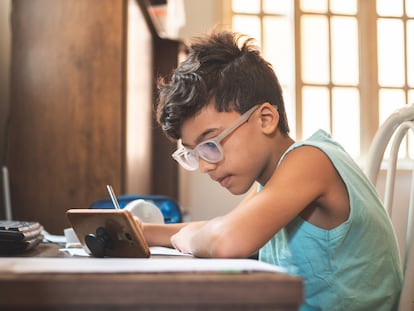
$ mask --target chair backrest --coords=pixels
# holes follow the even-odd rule
[[[398,154],[402,140],[411,130],[414,134],[414,104],[400,108],[392,113],[379,128],[375,135],[369,150],[366,163],[365,171],[368,177],[376,187],[377,181],[386,148],[390,146],[390,153],[385,170],[386,170],[386,176],[384,192],[384,206],[392,219],[393,206],[397,167]],[[414,311],[414,240],[413,235],[414,201],[414,167],[412,167],[410,193],[408,207],[406,230],[402,236],[396,236],[400,239],[404,239],[399,241],[401,261],[404,275],[404,281],[400,301],[399,311],[405,311],[409,310]],[[393,221],[394,228],[397,224]]]

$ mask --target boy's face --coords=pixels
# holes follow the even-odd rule
[[[211,163],[199,158],[199,168],[201,172],[208,173],[211,178],[234,194],[242,194],[249,190],[255,180],[259,179],[262,172],[265,161],[265,154],[261,138],[262,134],[260,130],[260,115],[259,111],[254,111],[247,122],[246,121],[220,142],[224,153],[223,159],[216,163]],[[181,129],[181,134],[182,144],[187,148],[193,148],[203,141],[214,138],[234,123],[241,115],[237,112],[217,112],[214,106],[214,102],[210,102],[200,113],[184,122]]]

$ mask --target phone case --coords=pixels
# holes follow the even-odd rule
[[[150,254],[149,248],[146,242],[142,231],[140,227],[134,219],[132,214],[127,210],[114,210],[69,209],[66,213],[68,219],[80,242],[84,248],[96,257],[123,257],[148,258]]]

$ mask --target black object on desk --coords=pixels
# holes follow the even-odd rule
[[[0,255],[7,255],[25,252],[36,247],[43,239],[42,230],[43,232],[43,227],[40,223],[36,222],[25,221],[11,220],[0,220]]]

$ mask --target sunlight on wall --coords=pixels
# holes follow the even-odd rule
[[[127,186],[126,193],[133,193],[148,194],[151,186],[151,151],[152,107],[152,82],[151,61],[152,50],[151,33],[142,27],[147,27],[137,3],[133,0],[129,0],[128,37],[127,73],[126,124],[126,158]]]

